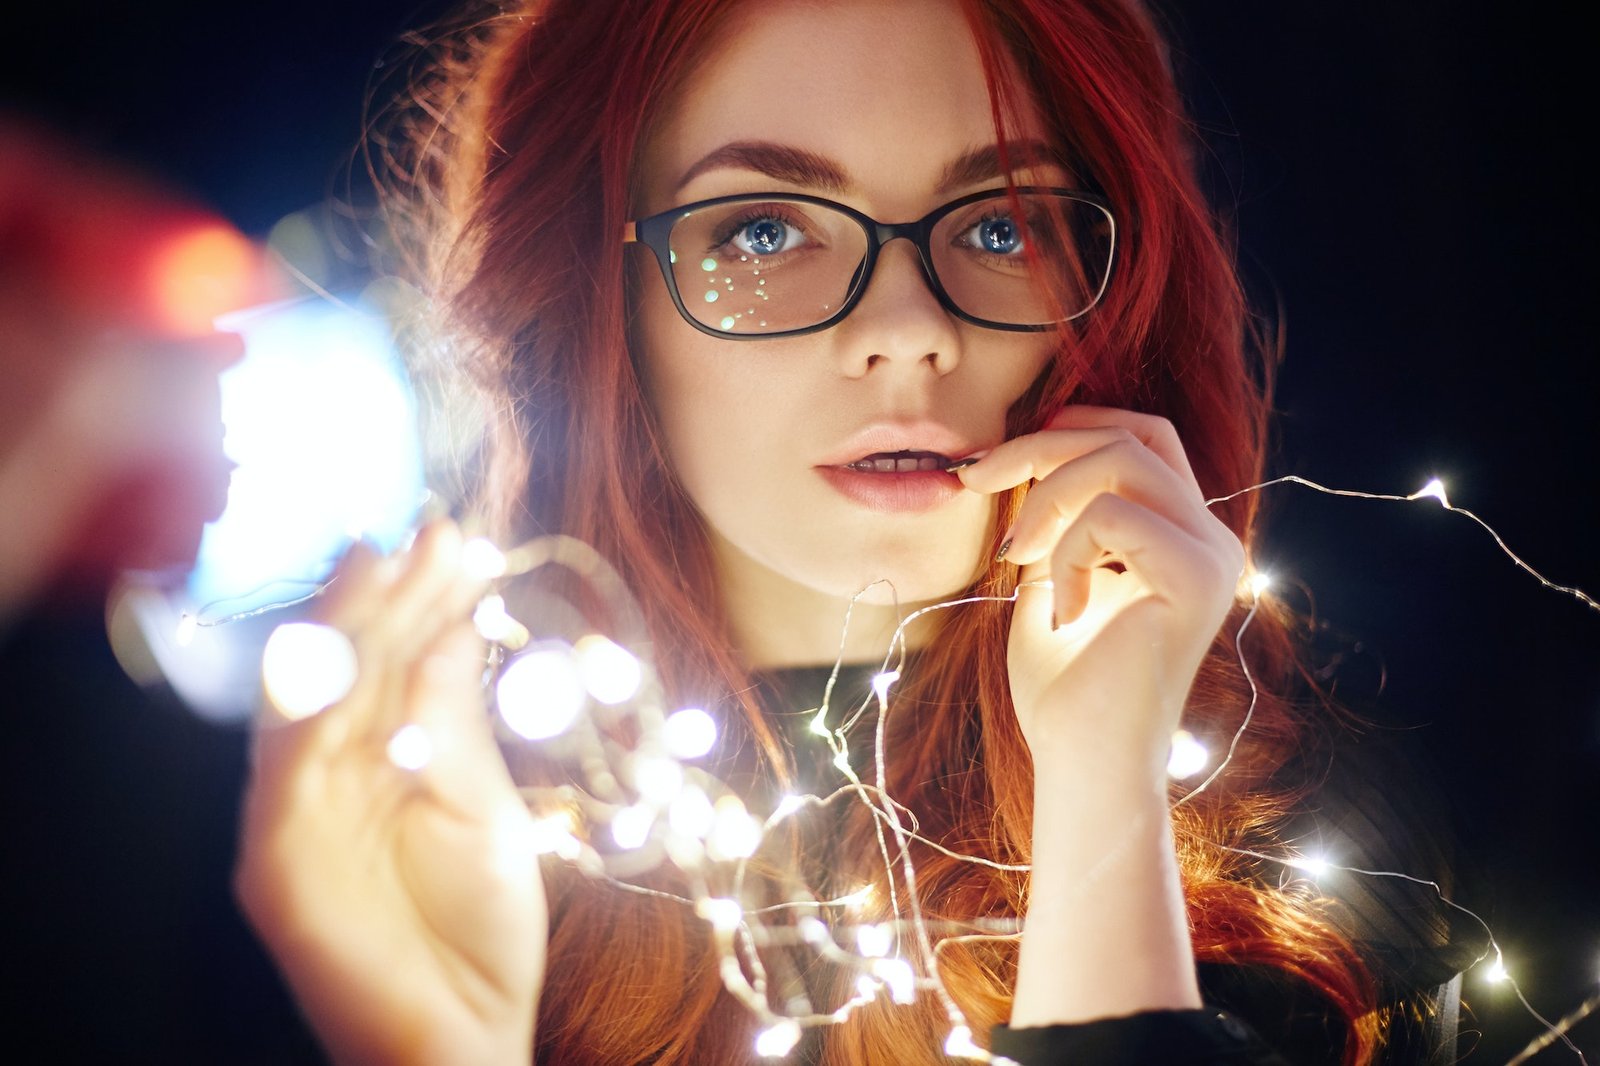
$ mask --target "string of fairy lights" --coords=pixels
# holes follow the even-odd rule
[[[590,546],[572,538],[551,535],[504,551],[483,538],[467,542],[462,565],[471,574],[498,584],[477,606],[473,623],[492,649],[487,680],[498,727],[513,742],[531,743],[572,772],[571,784],[522,788],[535,817],[535,846],[620,891],[646,894],[687,907],[706,923],[725,987],[759,1020],[754,1049],[759,1057],[783,1058],[809,1029],[835,1024],[883,996],[900,1005],[931,995],[949,1018],[944,1050],[949,1057],[1005,1063],[975,1043],[971,1026],[940,977],[941,953],[958,944],[1020,939],[1024,927],[1017,917],[976,915],[961,921],[931,918],[922,911],[913,842],[957,859],[1016,873],[1030,869],[956,851],[922,834],[916,812],[889,794],[885,729],[907,652],[905,629],[924,614],[982,600],[1008,600],[1049,582],[1024,582],[1008,597],[969,597],[926,606],[902,618],[861,702],[839,710],[832,706],[843,663],[836,661],[819,706],[810,712],[809,733],[825,746],[841,780],[832,791],[784,795],[764,816],[699,762],[715,749],[719,731],[713,715],[697,707],[670,709],[647,659],[597,632],[541,636],[506,603],[506,584],[549,567],[564,568],[606,599],[642,634],[637,608],[620,576]],[[762,882],[778,902],[746,900],[753,864],[766,841],[787,824],[840,803],[860,803],[871,817],[883,880],[820,899],[797,870],[772,870],[770,855],[762,858]],[[276,707],[291,717],[313,715],[341,698],[354,682],[358,664],[349,640],[331,627],[297,621],[274,629],[263,653],[263,682]],[[1515,1062],[1559,1040],[1586,1066],[1585,1055],[1565,1032],[1600,1005],[1598,995],[1553,1024],[1532,1006],[1508,970],[1498,942],[1482,917],[1448,898],[1437,883],[1400,871],[1341,866],[1315,854],[1258,852],[1219,844],[1223,849],[1314,877],[1329,871],[1416,882],[1484,928],[1489,946],[1473,966],[1492,957],[1487,977],[1505,982],[1544,1030]],[[1174,735],[1168,774],[1184,781],[1210,766],[1208,775],[1173,802],[1186,803],[1223,775],[1255,715],[1258,691],[1241,641],[1273,583],[1269,575],[1253,571],[1241,582],[1239,598],[1248,608],[1232,640],[1251,698],[1216,764],[1202,741],[1181,729]],[[1380,501],[1433,502],[1482,526],[1506,556],[1542,584],[1600,612],[1600,603],[1583,590],[1554,583],[1519,557],[1481,517],[1451,503],[1437,479],[1408,496],[1336,489],[1290,474],[1206,501],[1209,506],[1288,482],[1330,495]],[[788,974],[773,974],[768,959],[774,949],[799,950],[854,977],[852,996],[821,1009]],[[432,743],[421,725],[401,726],[388,743],[388,757],[402,771],[420,771],[431,759]],[[665,862],[681,874],[683,893],[666,892],[637,882]],[[872,715],[871,767],[854,764],[851,736]],[[185,616],[179,627],[218,625],[271,610],[271,605],[224,617]],[[842,619],[841,650],[848,630],[854,599]]]

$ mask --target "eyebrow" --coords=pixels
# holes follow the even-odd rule
[[[765,141],[736,141],[719,147],[691,166],[679,180],[676,188],[679,192],[693,179],[711,170],[728,168],[751,170],[785,183],[822,189],[836,193],[844,192],[851,184],[842,167],[825,157],[806,150]]]
[[[1006,151],[1009,168],[1002,166],[1000,145],[990,145],[963,153],[948,166],[940,180],[938,190],[941,194],[1003,176],[1007,172],[1052,162],[1052,154],[1042,140],[1027,139],[1007,142]]]
[[[785,183],[843,194],[852,182],[843,167],[826,157],[807,150],[767,141],[735,141],[717,148],[689,167],[677,183],[676,190],[680,191],[695,178],[715,169],[747,169]],[[936,187],[940,193],[986,181],[1004,174],[998,144],[966,151],[947,166]],[[1027,139],[1007,143],[1007,153],[1012,170],[1051,161],[1052,154],[1041,140]]]

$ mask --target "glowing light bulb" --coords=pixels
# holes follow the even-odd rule
[[[497,643],[505,641],[513,635],[519,627],[518,623],[507,613],[503,596],[493,594],[484,597],[475,608],[472,619],[475,630],[486,640]]]
[[[704,791],[697,787],[689,786],[683,788],[672,800],[668,810],[669,824],[675,834],[703,840],[711,831],[714,824],[714,809]]]
[[[788,817],[798,811],[804,804],[804,800],[799,796],[792,794],[786,794],[781,800],[774,813],[774,819],[782,819]]]
[[[276,627],[263,650],[262,669],[264,689],[275,707],[290,720],[300,720],[319,712],[347,695],[356,680],[358,667],[355,651],[348,638],[332,627],[310,623],[288,623]]]
[[[504,575],[507,568],[506,556],[488,539],[479,537],[468,540],[462,547],[461,560],[461,568],[469,577],[479,580],[491,580]]]
[[[893,938],[889,929],[883,925],[869,924],[857,928],[857,948],[864,957],[875,958],[886,956],[892,947]]]
[[[418,723],[410,723],[397,730],[388,743],[386,750],[389,759],[395,766],[408,771],[418,771],[425,767],[433,756],[433,744],[427,732]]]
[[[174,636],[176,644],[181,647],[188,647],[193,641],[199,627],[198,616],[188,612],[182,612]]]
[[[872,680],[872,689],[880,701],[885,699],[889,688],[899,679],[900,675],[898,670],[877,673]]]
[[[502,718],[513,731],[529,740],[542,740],[558,735],[570,727],[585,703],[585,689],[571,655],[565,646],[545,645],[520,654],[508,664],[496,685],[497,707]]]
[[[615,705],[631,699],[639,690],[643,677],[643,669],[638,659],[615,642],[597,634],[589,634],[579,639],[574,646],[579,670],[585,687],[593,698],[604,704]]]
[[[809,726],[810,732],[814,735],[825,737],[830,736],[831,732],[826,724],[825,717],[825,709],[819,709]]]
[[[723,796],[714,805],[713,825],[707,841],[708,851],[713,858],[719,861],[751,857],[759,847],[761,839],[761,827],[736,796]]]
[[[677,763],[669,759],[657,756],[640,756],[633,759],[633,775],[635,787],[643,797],[660,806],[669,805],[683,787],[683,774]]]
[[[1491,983],[1500,983],[1506,981],[1510,975],[1504,964],[1503,957],[1498,957],[1484,970],[1484,978]]]
[[[613,816],[611,826],[613,838],[619,847],[631,850],[642,846],[646,841],[655,819],[655,812],[649,807],[639,803],[622,809]]]
[[[888,986],[893,1001],[900,1004],[911,1004],[915,998],[915,975],[909,963],[904,958],[884,958],[875,960],[872,965],[872,972]]]
[[[970,1028],[965,1025],[959,1024],[953,1027],[944,1045],[944,1051],[948,1056],[986,1060],[990,1057],[974,1043]]]
[[[1329,861],[1320,856],[1303,856],[1286,860],[1286,864],[1292,868],[1307,872],[1313,877],[1317,877],[1327,872],[1330,867]]]
[[[575,859],[581,851],[581,845],[572,833],[573,826],[569,815],[557,814],[535,820],[532,826],[531,839],[533,850],[538,854],[554,853],[567,860]]]
[[[1250,576],[1249,583],[1252,598],[1259,599],[1272,585],[1272,576],[1264,572],[1257,571]]]
[[[851,768],[848,755],[848,751],[840,750],[833,759],[833,765],[843,773],[848,775],[851,771]]]
[[[1441,504],[1447,508],[1451,506],[1446,493],[1445,488],[1441,480],[1437,478],[1431,478],[1421,489],[1407,498],[1413,500],[1429,497],[1437,499]]]
[[[806,916],[799,920],[797,927],[803,939],[809,943],[816,944],[822,944],[828,942],[831,938],[831,934],[827,925],[816,917]]]
[[[865,973],[858,976],[856,986],[858,997],[863,1000],[869,1002],[875,999],[880,983],[871,976]]]
[[[707,754],[715,743],[718,733],[716,723],[707,712],[699,708],[686,708],[669,715],[663,726],[665,744],[672,754],[681,759],[693,759]]]
[[[1209,760],[1209,754],[1204,746],[1188,731],[1180,729],[1173,733],[1167,770],[1170,777],[1180,780],[1187,779],[1205,768]]]
[[[755,1050],[760,1057],[775,1058],[784,1056],[798,1043],[800,1036],[800,1028],[797,1022],[785,1018],[756,1035]]]
[[[726,932],[736,929],[742,921],[743,915],[742,908],[736,900],[725,898],[705,898],[696,902],[696,913],[707,921],[716,929]]]

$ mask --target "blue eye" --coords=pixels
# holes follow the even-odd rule
[[[1020,250],[1023,245],[1022,235],[1019,228],[1011,218],[1004,216],[982,219],[967,234],[967,243],[988,253],[1008,256]]]
[[[783,251],[792,251],[805,240],[797,229],[780,219],[768,216],[753,219],[743,224],[733,236],[732,243],[743,253],[760,256],[775,255]]]

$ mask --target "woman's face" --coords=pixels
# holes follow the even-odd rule
[[[829,602],[836,642],[839,601],[883,578],[891,582],[902,604],[946,598],[976,577],[993,533],[994,499],[963,490],[951,473],[871,473],[845,468],[858,460],[913,451],[957,459],[1002,441],[1007,410],[1041,373],[1058,342],[1051,333],[1002,332],[963,323],[944,310],[929,287],[910,241],[884,245],[866,293],[848,318],[824,332],[789,338],[735,342],[700,333],[680,318],[658,269],[638,250],[644,277],[637,335],[647,387],[677,475],[709,527],[724,590],[735,618],[758,598],[768,612]],[[995,137],[979,55],[957,4],[943,0],[877,0],[870,2],[746,4],[694,71],[652,132],[643,157],[641,217],[707,198],[746,193],[806,193],[841,202],[885,223],[912,221],[959,196],[1005,184],[992,157]],[[1070,178],[1053,164],[1014,169],[1019,184],[1066,185]],[[1043,140],[1031,116],[1012,138]],[[894,593],[878,585],[866,602],[890,603]]]

